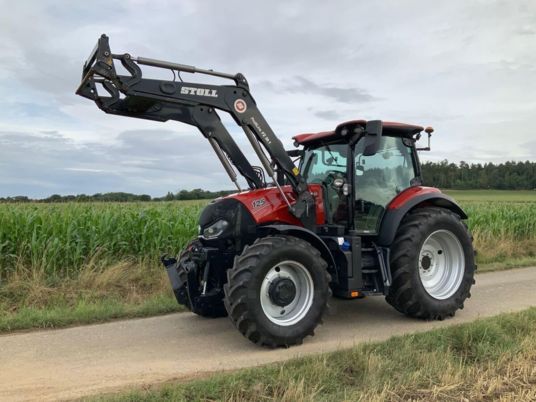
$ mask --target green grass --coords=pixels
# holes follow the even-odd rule
[[[164,253],[175,255],[189,239],[196,235],[198,215],[207,201],[178,201],[146,203],[69,203],[47,204],[0,204],[0,314],[2,321],[0,332],[15,328],[48,327],[116,318],[147,315],[146,300],[162,297],[167,299],[161,308],[154,306],[151,314],[168,313],[173,300],[165,274],[159,263],[159,256]],[[479,272],[518,266],[536,265],[536,192],[477,191],[449,191],[469,213],[469,226],[474,236]],[[61,314],[49,311],[65,311],[65,319],[61,320]],[[94,319],[88,311],[94,311]]]
[[[467,222],[474,239],[474,245],[477,251],[477,261],[481,271],[494,270],[516,266],[536,265],[536,191],[531,201],[529,192],[501,192],[497,195],[497,191],[492,191],[490,195],[481,191],[470,191],[455,196],[469,217]]]
[[[501,190],[445,190],[444,192],[460,202],[471,201],[475,201],[479,202],[483,201],[508,202],[536,202],[536,190],[521,190],[517,191]]]
[[[134,390],[123,394],[101,396],[90,400],[107,401],[293,401],[336,401],[469,400],[474,401],[501,400],[536,400],[536,308],[519,313],[507,314],[423,333],[394,337],[384,342],[361,344],[351,349],[261,367],[214,375],[209,378],[180,383],[172,383],[143,390]]]
[[[99,266],[85,265],[75,278],[67,278],[54,282],[41,270],[33,270],[19,267],[9,281],[0,287],[0,333],[33,328],[53,328],[107,321],[112,319],[142,317],[183,311],[182,306],[178,305],[168,283],[167,276],[161,266],[140,264],[133,261],[125,261],[111,266]]]
[[[145,317],[183,311],[172,295],[157,294],[137,303],[126,302],[116,297],[111,296],[96,300],[92,298],[79,298],[73,303],[52,303],[43,308],[33,306],[21,307],[15,313],[3,312],[0,316],[0,333],[35,328],[45,329],[103,322],[121,318],[121,319]]]

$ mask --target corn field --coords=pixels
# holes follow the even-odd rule
[[[492,239],[526,240],[533,239],[536,241],[536,203],[526,202],[475,202],[473,203],[466,203],[462,206],[469,216],[468,224],[471,230]]]
[[[0,279],[4,277],[18,265],[41,269],[50,277],[74,276],[89,261],[98,261],[109,264],[128,259],[156,263],[162,253],[176,254],[197,231],[197,218],[205,202],[163,202],[159,203],[72,203],[50,204],[0,204]],[[492,249],[503,240],[510,243],[520,241],[532,245],[531,250],[535,250],[536,236],[536,202],[464,202],[463,206],[469,215],[469,226],[482,247],[489,241]]]
[[[18,264],[43,269],[49,276],[68,276],[74,274],[91,260],[100,260],[111,263],[126,259],[152,260],[156,262],[162,253],[176,254],[197,232],[197,218],[204,204],[199,202],[165,202],[163,203],[85,203],[31,204],[0,204],[0,278],[4,276]]]

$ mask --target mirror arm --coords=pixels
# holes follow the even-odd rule
[[[428,143],[427,147],[416,148],[417,151],[431,151],[431,142],[430,144],[431,137],[431,133],[427,133],[428,135],[428,140],[427,138]]]

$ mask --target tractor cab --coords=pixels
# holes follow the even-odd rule
[[[309,184],[321,184],[323,191],[326,221],[327,225],[342,225],[348,230],[353,230],[360,235],[377,235],[386,209],[390,202],[399,194],[410,187],[422,184],[415,145],[416,137],[422,131],[423,127],[398,123],[383,122],[383,129],[370,135],[366,130],[366,121],[358,120],[340,124],[335,131],[312,134],[301,134],[294,137],[296,145],[304,147],[301,155],[300,170]]]

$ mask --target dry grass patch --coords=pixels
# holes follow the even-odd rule
[[[511,235],[505,235],[501,239],[478,229],[472,231],[474,246],[477,251],[477,262],[479,265],[479,271],[495,270],[513,267],[536,265],[536,238],[516,239]]]
[[[136,317],[168,313],[181,310],[172,293],[164,270],[158,265],[130,260],[107,265],[97,259],[81,268],[73,277],[50,277],[43,268],[32,268],[19,264],[9,274],[4,284],[0,285],[0,332],[31,328],[55,327],[68,325],[89,323],[118,318]]]

